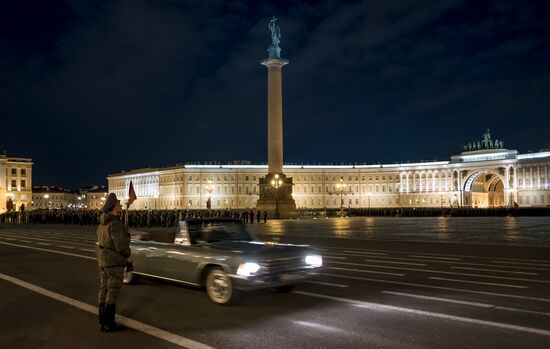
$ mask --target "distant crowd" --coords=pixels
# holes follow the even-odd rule
[[[211,217],[230,218],[240,219],[246,223],[267,223],[267,212],[254,210],[177,210],[130,210],[128,213],[128,225],[133,228],[158,227],[175,227],[180,220],[195,218]],[[81,225],[98,225],[101,211],[97,210],[51,209],[38,209],[38,210],[18,212],[7,212],[0,215],[0,223],[50,224]]]
[[[298,209],[297,218],[335,217],[342,216],[397,216],[410,217],[449,216],[550,216],[550,207],[506,208],[472,208],[457,208],[346,208],[342,210],[338,209]],[[267,223],[267,212],[250,209],[246,210],[174,210],[130,210],[128,216],[128,223],[131,228],[160,227],[175,227],[178,221],[193,218],[217,217],[241,219],[244,223]],[[101,214],[100,210],[48,209],[40,209],[31,211],[7,212],[0,215],[0,223],[52,224],[79,225],[97,225]]]

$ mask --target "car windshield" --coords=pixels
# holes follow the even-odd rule
[[[190,224],[188,225],[190,239],[192,244],[197,244],[230,241],[251,241],[253,240],[249,233],[241,222],[204,222],[197,224]]]

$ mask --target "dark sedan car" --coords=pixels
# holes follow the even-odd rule
[[[241,220],[212,218],[181,221],[173,243],[166,243],[144,240],[131,240],[132,258],[134,270],[125,272],[124,283],[132,283],[140,275],[173,281],[199,287],[205,287],[209,297],[214,303],[227,304],[237,299],[240,291],[251,290],[270,287],[283,292],[289,292],[296,283],[317,275],[323,263],[321,254],[314,248],[304,245],[293,245],[259,241]]]

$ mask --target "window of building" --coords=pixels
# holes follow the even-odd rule
[[[17,175],[17,169],[13,168],[11,170],[11,174],[13,175]]]
[[[393,176],[391,174],[389,177],[389,180],[392,180],[393,178]]]
[[[192,204],[192,200],[188,200],[188,206],[190,206],[191,208]]]
[[[24,176],[26,175],[26,169],[21,169],[21,175]]]
[[[26,180],[21,180],[21,188],[25,188],[26,186]]]
[[[248,181],[249,180],[249,176],[245,176],[245,180]]]
[[[356,176],[355,177],[355,181],[358,181],[358,178],[360,177]]]
[[[530,203],[530,196],[528,195],[526,195],[526,204],[529,205]]]
[[[379,185],[376,185],[375,187],[375,191],[378,192],[379,192],[379,188],[380,190]]]
[[[12,180],[11,183],[12,190],[16,190],[15,189],[17,185],[16,184],[16,180]]]
[[[379,180],[379,176],[377,176],[376,175],[375,180]]]
[[[352,176],[348,176],[348,181],[351,181],[352,180]]]
[[[253,180],[256,181],[256,176],[253,176]]]

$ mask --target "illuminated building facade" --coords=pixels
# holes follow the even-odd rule
[[[492,140],[488,131],[480,142],[469,143],[460,155],[452,156],[449,161],[372,165],[284,165],[284,172],[294,183],[292,194],[298,208],[316,209],[329,208],[467,207],[477,207],[482,208],[511,206],[517,204],[522,207],[550,206],[550,151],[522,154],[504,148],[502,142]],[[254,208],[259,197],[259,179],[267,174],[268,165],[199,165],[187,164],[165,168],[146,168],[108,176],[109,190],[123,198],[127,196],[131,179],[139,199],[131,206],[136,209],[204,209],[210,196],[213,209]]]
[[[4,154],[0,154],[0,213],[6,212],[10,207],[12,211],[19,211],[24,204],[27,209],[31,203],[32,197],[32,160],[28,158],[9,157]]]
[[[77,198],[78,194],[69,190],[63,188],[52,186],[34,186],[32,193],[32,203],[30,209],[71,209],[76,207],[78,201]]]

